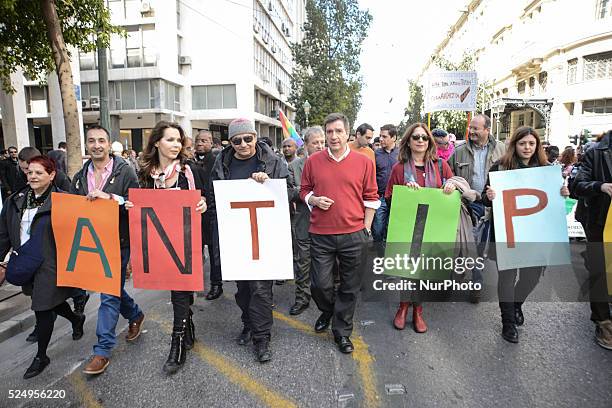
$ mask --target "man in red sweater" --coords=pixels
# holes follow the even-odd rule
[[[360,264],[362,252],[371,235],[370,229],[375,212],[380,204],[378,197],[374,163],[364,155],[351,151],[348,145],[349,122],[347,117],[340,113],[332,113],[326,117],[324,124],[328,149],[312,154],[306,162],[302,175],[300,191],[300,198],[307,203],[311,212],[310,227],[312,268],[311,269],[311,288],[312,296],[322,313],[315,323],[315,332],[323,332],[328,328],[333,317],[332,330],[340,351],[344,353],[352,353],[354,347],[349,337],[353,327],[352,321],[361,281],[358,269]],[[334,302],[334,286],[333,267],[337,258],[339,262],[340,283]]]

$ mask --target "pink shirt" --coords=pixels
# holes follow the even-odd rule
[[[102,180],[100,185],[96,186],[95,182],[94,167],[92,162],[88,168],[87,174],[88,192],[91,192],[97,189],[102,191],[108,180],[108,179],[112,173],[114,160],[112,157],[111,160],[105,166],[102,171]]]

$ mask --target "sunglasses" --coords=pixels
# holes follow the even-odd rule
[[[246,135],[248,136],[239,137],[235,137],[231,139],[231,143],[236,146],[241,145],[243,140],[247,144],[252,142],[254,138],[252,135]]]
[[[418,140],[427,141],[429,140],[429,137],[426,135],[411,135],[411,139],[415,141],[420,141]]]

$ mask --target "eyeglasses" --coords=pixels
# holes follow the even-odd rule
[[[251,135],[246,135],[248,136],[239,137],[235,137],[231,139],[231,143],[236,146],[241,145],[243,140],[247,144],[252,142],[254,137]]]
[[[415,141],[420,141],[418,140],[427,141],[429,140],[429,137],[426,135],[411,135],[411,139]]]

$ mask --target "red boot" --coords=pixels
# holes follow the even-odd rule
[[[423,311],[423,309],[422,305],[415,305],[413,312],[413,322],[414,330],[418,333],[425,333],[427,330],[427,326],[424,320],[422,315]]]
[[[410,306],[410,302],[400,302],[400,304],[395,316],[393,323],[394,327],[399,330],[403,330],[405,327],[408,310]]]

